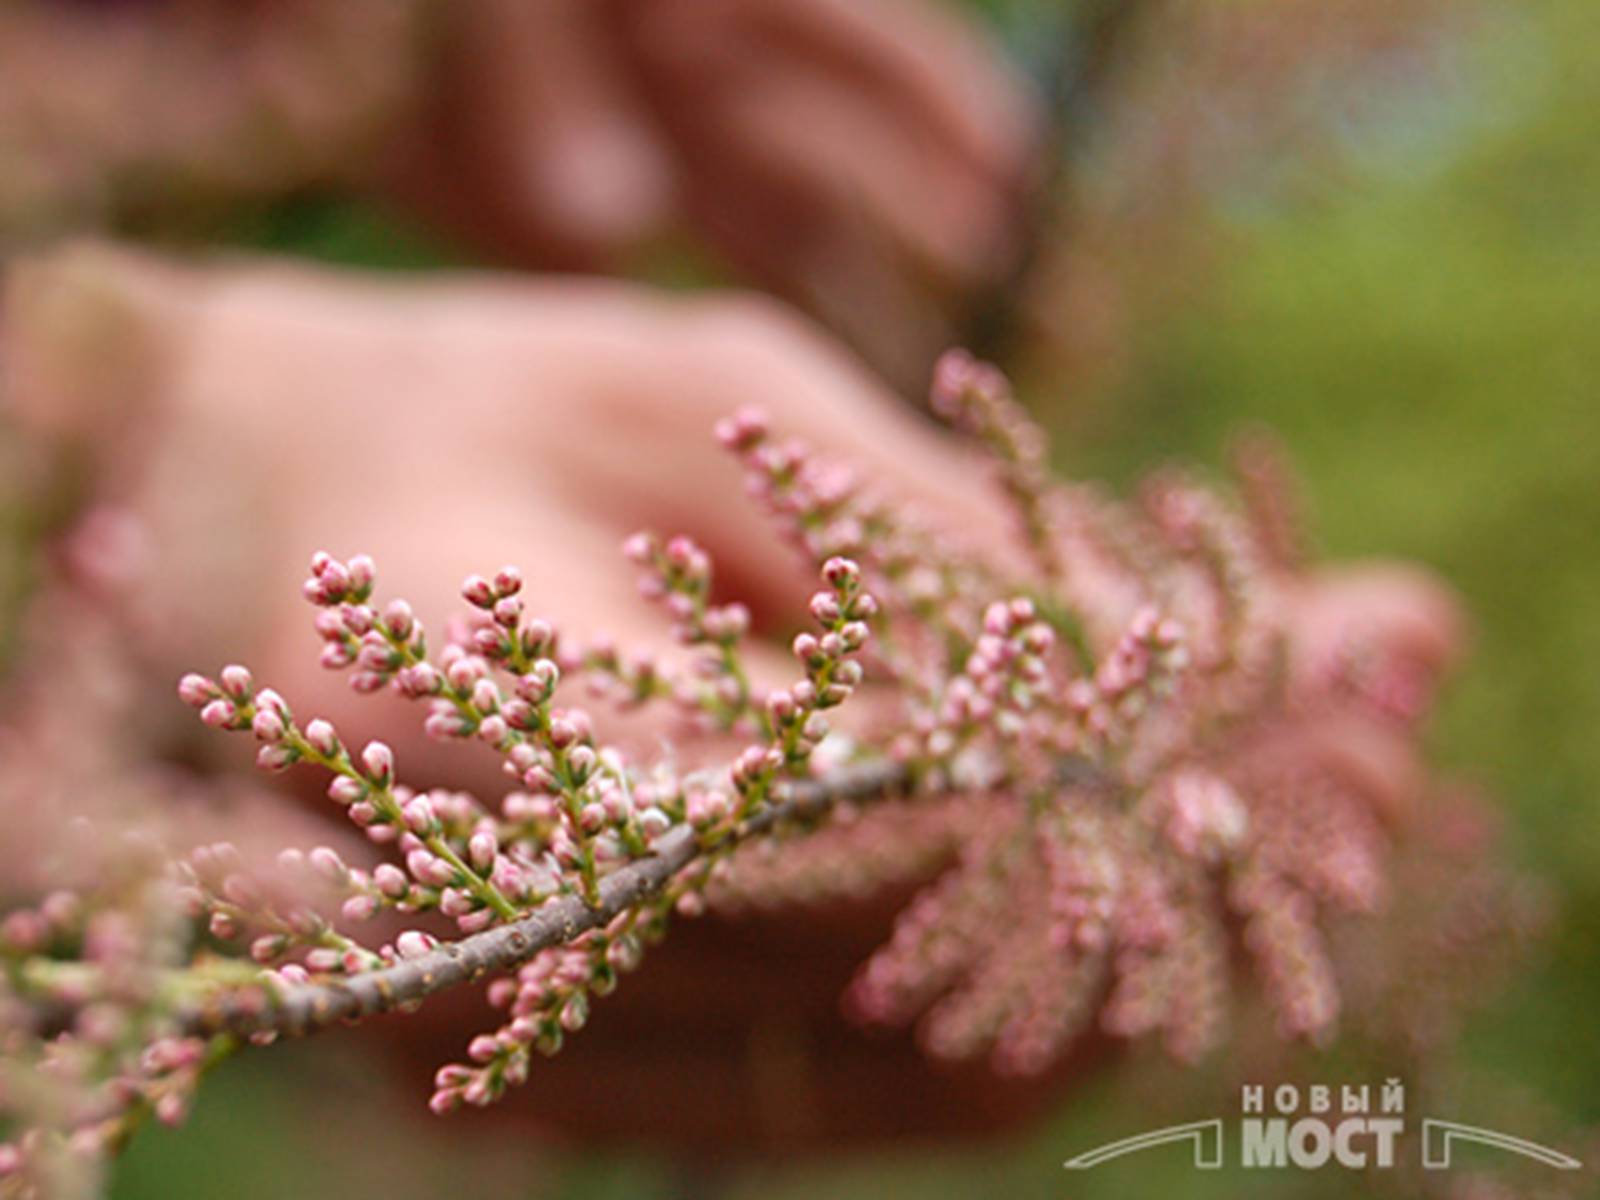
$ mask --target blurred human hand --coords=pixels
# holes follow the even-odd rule
[[[98,503],[128,511],[148,533],[129,608],[142,622],[138,648],[162,689],[183,670],[241,657],[294,701],[367,737],[414,728],[418,714],[352,700],[341,678],[317,669],[308,611],[296,593],[309,555],[318,548],[376,556],[383,595],[405,595],[436,634],[460,604],[454,588],[465,575],[515,561],[525,572],[530,609],[573,636],[664,649],[666,620],[639,599],[619,542],[639,526],[692,534],[716,557],[720,592],[751,604],[758,632],[791,628],[812,582],[755,504],[743,500],[739,469],[710,435],[715,420],[752,401],[769,412],[777,429],[835,453],[878,489],[910,499],[941,524],[989,547],[1003,542],[1007,518],[975,459],[898,402],[837,347],[771,302],[747,296],[684,300],[614,283],[467,278],[403,284],[278,265],[180,267],[124,252],[89,247],[17,267],[9,283],[5,361],[13,404],[26,422],[80,447]],[[451,748],[423,748],[411,759],[425,783],[460,774]],[[795,672],[775,646],[755,649],[757,671],[785,681]],[[466,756],[492,771],[492,755]]]
[[[1037,135],[1033,97],[976,25],[948,6],[916,0],[551,0],[536,4],[491,0],[451,10],[437,85],[402,177],[405,190],[472,240],[523,264],[611,265],[672,228],[688,224],[753,278],[819,314],[900,381],[913,377],[952,334],[974,287],[1005,271]]]
[[[692,233],[751,280],[813,310],[901,384],[912,382],[966,314],[973,288],[1004,271],[1035,139],[1033,101],[977,24],[933,0],[497,0],[438,7],[365,3],[344,15],[302,0],[252,5],[131,6],[89,18],[73,9],[33,3],[0,14],[0,142],[18,148],[0,185],[0,243],[18,221],[54,230],[62,220],[117,219],[130,204],[140,218],[192,219],[196,205],[297,189],[372,188],[398,197],[492,260],[545,269],[621,270],[664,240]]]

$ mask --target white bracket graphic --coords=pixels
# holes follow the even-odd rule
[[[1452,1144],[1457,1141],[1478,1143],[1528,1157],[1561,1170],[1581,1170],[1582,1162],[1568,1155],[1531,1141],[1495,1131],[1463,1124],[1428,1118],[1423,1121],[1423,1166],[1430,1170],[1450,1169]]]
[[[1066,1161],[1065,1168],[1075,1170],[1092,1168],[1112,1159],[1160,1145],[1180,1141],[1192,1141],[1194,1148],[1194,1166],[1198,1169],[1219,1169],[1223,1166],[1222,1118],[1215,1118],[1146,1132],[1100,1146]]]

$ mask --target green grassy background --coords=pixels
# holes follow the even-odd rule
[[[1446,697],[1435,746],[1446,765],[1485,782],[1510,813],[1511,854],[1554,882],[1562,907],[1550,946],[1513,988],[1472,1023],[1462,1065],[1481,1087],[1522,1089],[1571,1127],[1600,1124],[1600,881],[1600,545],[1600,8],[1591,0],[1556,0],[1527,7],[1516,54],[1489,53],[1475,82],[1482,104],[1505,111],[1424,172],[1380,168],[1348,175],[1308,199],[1231,222],[1201,290],[1179,310],[1139,328],[1133,369],[1104,394],[1051,401],[1065,469],[1122,482],[1167,456],[1216,462],[1228,432],[1259,422],[1279,432],[1301,469],[1323,547],[1331,557],[1404,556],[1431,564],[1463,594],[1475,620],[1474,655]],[[249,1057],[221,1072],[186,1128],[144,1135],[117,1174],[118,1200],[307,1195],[652,1197],[682,1194],[691,1184],[646,1158],[589,1160],[476,1138],[414,1119],[423,1094],[394,1098],[392,1081],[367,1079],[360,1064],[317,1046]],[[730,1194],[745,1196],[1057,1196],[1069,1192],[1057,1164],[1068,1152],[1138,1129],[1148,1090],[1203,1093],[1210,1079],[1150,1069],[1136,1086],[1118,1078],[1095,1081],[1040,1131],[982,1151],[908,1155],[723,1179]],[[433,261],[426,240],[363,211],[305,201],[255,218],[240,240],[336,261],[416,266]],[[1073,1195],[1350,1195],[1350,1178],[1211,1180],[1182,1168],[1178,1152],[1074,1181]],[[362,1141],[404,1141],[405,1151],[371,1156]]]

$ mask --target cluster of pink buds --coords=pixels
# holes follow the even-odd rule
[[[1174,472],[1158,477],[1135,507],[1049,480],[1041,438],[994,369],[957,353],[935,371],[934,410],[990,448],[1045,583],[1010,579],[968,552],[920,539],[915,518],[863,496],[797,444],[773,445],[762,422],[740,417],[724,424],[721,438],[749,467],[752,488],[808,553],[821,557],[844,532],[863,536],[860,560],[884,606],[879,623],[900,653],[879,663],[901,687],[906,716],[883,733],[885,750],[929,790],[921,823],[866,812],[842,836],[741,857],[718,893],[733,903],[861,890],[859,875],[838,865],[845,845],[879,863],[882,881],[911,878],[958,847],[957,863],[906,911],[890,944],[864,968],[851,994],[854,1009],[870,1020],[906,1020],[922,1011],[928,1047],[951,1055],[989,1050],[1007,1070],[1039,1070],[1094,1013],[1093,997],[1110,987],[1100,1023],[1123,1036],[1158,1031],[1176,1055],[1195,1058],[1222,1037],[1231,979],[1229,924],[1239,918],[1285,1032],[1324,1038],[1339,1012],[1318,920],[1321,910],[1372,911],[1387,843],[1371,799],[1354,793],[1325,757],[1306,753],[1306,725],[1352,701],[1336,688],[1287,690],[1280,670],[1288,636],[1271,571],[1292,572],[1280,511],[1257,472],[1248,509]],[[984,589],[1019,599],[972,604]],[[998,947],[992,933],[1003,912],[1008,933]]]
[[[98,1193],[102,1163],[150,1118],[171,1126],[184,1120],[201,1076],[219,1057],[208,1040],[185,1031],[170,1009],[175,996],[201,995],[257,977],[259,969],[196,948],[185,891],[174,883],[168,846],[141,824],[157,794],[124,763],[118,773],[104,773],[106,762],[95,762],[107,731],[90,722],[80,706],[71,717],[70,740],[87,739],[73,757],[60,745],[29,745],[0,728],[0,809],[7,832],[7,883],[21,897],[41,882],[49,885],[30,903],[14,899],[0,918],[0,1196],[90,1196]]]
[[[680,535],[664,543],[648,532],[639,532],[624,542],[623,555],[642,569],[639,586],[642,596],[663,604],[673,619],[673,632],[677,642],[697,650],[693,671],[700,687],[683,680],[667,688],[686,712],[699,714],[708,728],[734,728],[742,722],[748,726],[752,696],[750,681],[739,659],[738,646],[750,627],[750,613],[743,604],[711,605],[712,565],[709,555],[689,538]],[[661,672],[649,659],[639,660],[631,676],[626,676],[612,648],[606,648],[589,660],[592,667],[608,673],[638,700],[647,699]]]
[[[1125,735],[1152,702],[1159,699],[1189,662],[1181,625],[1171,618],[1162,619],[1153,607],[1145,607],[1137,613],[1125,633],[1101,662],[1091,677],[1075,680],[1066,690],[1067,703],[1072,707],[1091,746],[1102,747]]]
[[[467,1047],[468,1062],[443,1066],[436,1073],[430,1107],[440,1115],[464,1104],[481,1107],[498,1099],[506,1087],[526,1081],[533,1051],[548,1057],[559,1051],[567,1035],[577,1033],[588,1021],[591,997],[603,997],[616,988],[620,974],[633,970],[642,961],[644,936],[660,937],[665,917],[658,909],[643,913],[632,911],[619,915],[603,930],[590,932],[565,947],[545,951],[519,970],[514,978],[497,980],[487,991],[491,1006],[507,1010],[509,1019],[493,1033],[476,1036]]]
[[[822,712],[846,702],[863,679],[863,669],[857,657],[869,638],[869,622],[879,613],[876,598],[862,590],[860,569],[853,561],[834,555],[823,564],[822,577],[829,587],[813,595],[808,608],[821,630],[820,635],[807,632],[796,635],[791,649],[805,669],[805,678],[788,689],[769,692],[765,705],[767,725],[773,740],[763,760],[747,752],[735,770],[735,780],[747,795],[763,771],[768,772],[802,763],[830,731]]]
[[[645,569],[643,591],[670,608],[680,641],[706,653],[694,677],[715,677],[721,686],[695,696],[696,707],[760,738],[722,768],[640,770],[619,748],[600,743],[588,713],[562,702],[556,631],[524,613],[517,570],[467,578],[461,592],[476,615],[432,658],[420,626],[403,600],[374,607],[376,568],[370,559],[315,555],[304,593],[315,607],[325,667],[352,670],[350,684],[363,693],[386,687],[428,706],[424,727],[430,736],[476,740],[499,754],[513,787],[492,804],[460,791],[416,791],[398,780],[395,754],[381,741],[354,751],[321,717],[300,724],[285,701],[238,666],[181,679],[178,694],[215,728],[251,733],[261,744],[257,763],[270,771],[304,763],[329,771],[328,795],[386,858],[370,867],[352,867],[330,847],[285,851],[268,875],[247,869],[239,852],[226,843],[202,848],[174,868],[188,909],[220,941],[243,944],[254,961],[271,968],[271,991],[280,997],[335,977],[354,979],[441,952],[437,932],[413,927],[376,946],[359,940],[359,925],[380,913],[441,915],[466,937],[530,917],[562,895],[599,906],[605,881],[627,865],[649,859],[675,830],[691,835],[701,860],[597,930],[539,955],[521,970],[515,999],[496,989],[513,1013],[504,1027],[471,1043],[467,1064],[442,1070],[435,1108],[486,1101],[525,1076],[530,1048],[550,1053],[583,1022],[590,999],[614,987],[616,972],[638,962],[643,931],[658,937],[667,913],[703,909],[702,891],[743,836],[745,820],[771,806],[785,781],[805,777],[813,750],[829,734],[823,712],[846,701],[863,679],[859,654],[877,607],[853,561],[829,559],[810,609],[819,631],[795,639],[804,678],[755,702],[738,648],[749,621],[742,607],[709,605],[711,563],[694,542],[638,535],[626,552]],[[615,663],[592,654],[565,659],[569,674],[603,677]],[[662,673],[662,695],[682,699],[691,687]]]

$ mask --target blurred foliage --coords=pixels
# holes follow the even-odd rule
[[[1180,311],[1138,331],[1129,371],[1101,394],[1056,399],[1064,468],[1121,482],[1156,459],[1175,455],[1218,463],[1228,433],[1254,423],[1277,430],[1302,471],[1321,545],[1331,556],[1410,556],[1436,567],[1464,596],[1478,631],[1472,658],[1448,697],[1436,744],[1442,759],[1501,796],[1521,861],[1555,881],[1563,904],[1552,947],[1515,990],[1474,1022],[1453,1103],[1521,1091],[1545,1098],[1567,1124],[1600,1123],[1600,1052],[1591,1015],[1600,1010],[1600,735],[1600,552],[1600,336],[1600,75],[1594,69],[1600,13],[1591,0],[1550,0],[1521,7],[1516,45],[1488,46],[1474,76],[1475,102],[1508,117],[1484,122],[1448,154],[1385,153],[1382,161],[1236,218],[1212,248],[1202,292]],[[486,1177],[480,1165],[497,1152],[508,1166],[517,1153],[465,1139],[459,1118],[396,1158],[412,1166],[363,1183],[340,1176],[338,1138],[304,1125],[305,1094],[322,1089],[320,1107],[347,1115],[371,1099],[318,1051],[223,1071],[185,1131],[156,1131],[136,1145],[118,1180],[121,1199],[332,1194],[422,1196]],[[1071,1152],[1153,1125],[1152,1112],[1234,1112],[1237,1094],[1207,1070],[1187,1075],[1161,1067],[1090,1082],[1044,1130],[978,1152],[913,1150],[863,1163],[729,1178],[728,1194],[740,1196],[1057,1196],[1068,1190],[1058,1163]],[[317,201],[256,217],[238,241],[350,263],[414,267],[452,261],[449,252],[370,213]],[[698,1190],[642,1161],[526,1160],[516,1196],[649,1197]],[[1176,1149],[1071,1180],[1074,1196],[1241,1195],[1239,1178],[1194,1174]],[[1349,1176],[1290,1173],[1250,1179],[1249,1196],[1349,1195]],[[420,1111],[425,1082],[412,1079],[408,1099]]]
[[[397,271],[425,270],[467,264],[461,252],[431,231],[387,211],[360,206],[332,194],[306,193],[280,203],[255,205],[231,215],[221,228],[210,232],[219,240],[264,253],[291,254],[337,265]]]

